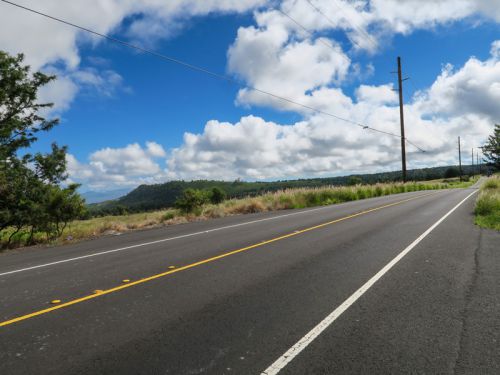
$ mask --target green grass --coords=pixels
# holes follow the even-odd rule
[[[151,212],[130,214],[118,216],[107,216],[85,220],[80,220],[69,223],[62,236],[56,240],[48,241],[43,233],[34,233],[34,244],[47,244],[58,245],[106,235],[119,234],[128,231],[189,222],[240,214],[311,207],[341,203],[369,198],[415,191],[467,187],[474,183],[478,179],[472,179],[468,182],[460,182],[456,180],[444,182],[443,181],[402,183],[389,183],[369,185],[345,186],[333,186],[317,188],[300,188],[288,189],[247,198],[227,200],[217,205],[208,204],[200,208],[193,214],[185,214],[175,209],[168,209]],[[21,231],[12,237],[10,247],[18,247],[25,246],[29,236],[28,231]],[[0,246],[5,245],[12,231],[8,229],[0,233]]]
[[[476,201],[475,212],[475,223],[481,227],[493,229],[500,231],[500,175],[491,177],[482,184],[479,195]]]

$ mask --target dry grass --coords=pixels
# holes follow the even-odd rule
[[[131,214],[119,216],[108,216],[76,221],[69,224],[60,238],[52,242],[52,244],[62,244],[107,235],[117,235],[128,231],[189,222],[234,215],[327,205],[368,198],[400,193],[424,190],[433,190],[454,187],[463,187],[471,185],[476,180],[466,183],[445,183],[441,182],[425,183],[393,183],[344,187],[332,186],[317,188],[307,188],[289,189],[241,199],[231,199],[217,205],[205,205],[195,214],[186,214],[174,209],[169,209],[152,212]],[[27,233],[20,233],[13,237],[12,246],[17,247],[25,245],[27,238]],[[36,243],[48,243],[43,234],[36,234],[34,238]],[[0,243],[5,243],[9,235],[9,231],[4,231],[0,236]]]

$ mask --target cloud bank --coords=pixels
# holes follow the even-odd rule
[[[378,54],[395,34],[407,35],[419,29],[429,29],[459,21],[470,21],[471,25],[483,22],[500,22],[500,1],[462,0],[352,0],[286,0],[280,3],[263,0],[143,0],[99,1],[91,8],[84,0],[76,0],[61,6],[57,0],[48,0],[41,3],[24,0],[23,4],[105,33],[114,33],[139,43],[154,42],[175,36],[191,18],[214,13],[239,13],[253,11],[255,23],[239,29],[227,53],[227,72],[248,85],[283,96],[312,107],[393,133],[399,133],[399,117],[396,96],[390,83],[374,86],[359,84],[352,96],[344,94],[343,87],[373,73],[372,65],[362,66],[356,62],[357,53]],[[234,124],[211,119],[200,134],[187,132],[181,145],[167,152],[158,143],[150,142],[143,146],[133,143],[121,148],[105,148],[94,152],[83,162],[68,154],[68,167],[72,179],[94,189],[108,189],[179,178],[258,179],[293,178],[399,168],[399,139],[380,135],[246,88],[239,91],[235,101],[236,105],[267,107],[300,113],[303,120],[290,124],[277,124],[256,116],[245,116]],[[424,155],[409,144],[408,151],[410,167],[455,163],[455,136],[462,135],[465,149],[480,145],[500,116],[500,40],[492,43],[490,57],[482,61],[473,56],[460,67],[446,66],[430,87],[417,93],[405,106],[407,137],[427,151]],[[104,63],[94,60],[92,68],[82,68],[80,50],[81,45],[98,44],[99,40],[67,27],[4,5],[0,14],[0,21],[10,33],[0,34],[0,47],[12,53],[22,50],[35,69],[41,68],[58,73],[59,79],[42,92],[43,98],[57,102],[59,112],[68,109],[77,93],[87,89],[106,97],[126,88],[123,78]],[[349,43],[340,42],[331,36],[340,31],[348,37]],[[300,21],[310,32],[305,31],[286,16],[283,12]],[[36,37],[51,34],[50,40]]]

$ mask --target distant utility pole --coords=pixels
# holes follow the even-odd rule
[[[461,182],[462,180],[462,174],[461,157],[461,151],[460,136],[458,136],[458,145],[459,163],[459,178]]]
[[[479,160],[479,153],[480,152],[476,151],[476,159],[479,170],[479,175],[481,175],[481,164]]]
[[[475,173],[474,172],[474,150],[472,147],[471,160],[472,175],[473,177]]]
[[[403,106],[403,92],[402,81],[403,83],[402,74],[401,63],[401,59],[398,55],[397,59],[398,71],[399,100],[400,110],[400,115],[401,137],[401,142],[402,164],[402,177],[404,183],[407,179],[406,162],[405,141],[404,119]]]

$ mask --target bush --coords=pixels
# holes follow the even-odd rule
[[[203,205],[209,201],[209,197],[205,191],[193,189],[186,189],[183,193],[181,197],[176,200],[175,206],[182,211],[187,213],[191,213],[200,209]]]
[[[174,211],[169,211],[167,212],[163,215],[162,220],[165,221],[172,220],[175,216],[175,215]]]
[[[210,202],[213,204],[219,204],[223,202],[226,199],[226,195],[225,191],[217,187],[215,187],[211,190],[210,197]]]

